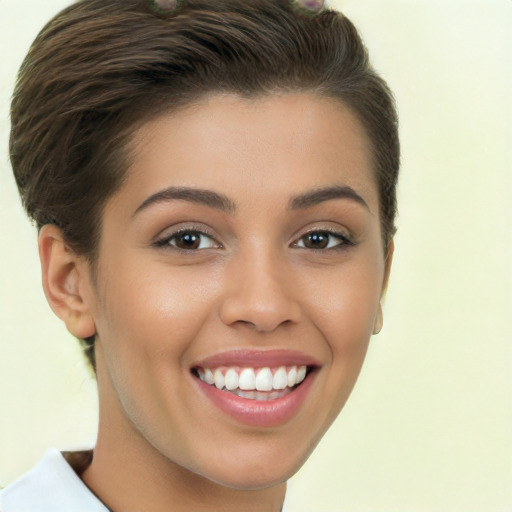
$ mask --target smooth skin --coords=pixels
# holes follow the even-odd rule
[[[366,134],[356,117],[342,103],[303,92],[246,99],[227,94],[212,96],[179,111],[152,120],[138,130],[132,142],[133,160],[123,185],[106,204],[95,274],[85,259],[73,253],[56,226],[44,226],[39,239],[45,292],[53,309],[76,337],[95,335],[100,412],[99,432],[93,461],[81,478],[113,511],[279,511],[283,503],[287,479],[299,469],[343,407],[358,377],[372,332],[381,330],[381,299],[387,283],[393,244],[385,255],[382,244],[378,196]],[[293,418],[272,428],[242,424],[216,407],[200,390],[191,368],[204,358],[230,350],[296,350],[318,362],[311,389]]]

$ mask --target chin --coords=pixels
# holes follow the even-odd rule
[[[239,474],[219,475],[219,479],[211,480],[214,482],[228,488],[244,491],[255,491],[270,488],[285,483],[288,479],[292,477],[299,468],[292,471],[271,471],[267,468],[260,471],[257,475],[255,471],[245,471],[244,474]]]
[[[284,483],[300,469],[310,455],[312,448],[302,455],[295,453],[294,457],[283,455],[276,459],[275,455],[269,454],[269,449],[263,448],[259,450],[254,450],[250,456],[245,450],[244,455],[226,457],[221,467],[217,466],[202,474],[210,480],[225,487],[240,490],[259,490],[276,486]]]

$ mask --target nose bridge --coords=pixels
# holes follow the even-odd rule
[[[250,324],[258,331],[271,331],[283,324],[297,321],[300,313],[300,307],[294,296],[292,277],[284,260],[284,256],[277,251],[261,245],[257,246],[252,245],[251,249],[242,252],[230,262],[227,272],[225,294],[221,310],[221,319],[227,325],[234,325],[238,323]]]

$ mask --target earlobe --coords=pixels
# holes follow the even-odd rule
[[[383,315],[382,304],[383,303],[379,302],[378,311],[375,320],[373,332],[373,336],[379,334],[382,329],[383,325]]]
[[[38,239],[39,251],[42,273],[43,288],[49,304],[54,312],[65,324],[70,333],[79,338],[84,339],[95,335],[96,331],[94,321],[84,293],[85,289],[90,284],[85,262],[69,247],[64,238],[61,230],[56,225],[46,225],[41,228]]]

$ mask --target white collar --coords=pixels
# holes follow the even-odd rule
[[[58,450],[50,448],[42,459],[34,468],[0,492],[0,512],[108,512],[108,510],[80,479]]]

